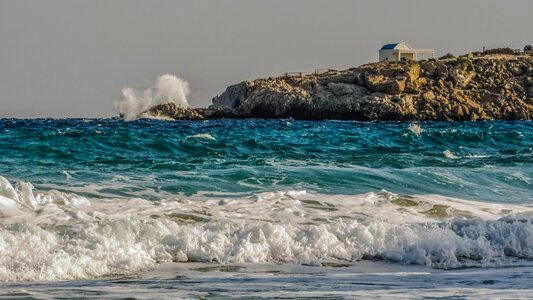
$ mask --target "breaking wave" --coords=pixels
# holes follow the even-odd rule
[[[153,106],[169,102],[173,102],[181,106],[188,107],[189,105],[187,98],[190,92],[189,83],[173,75],[166,74],[159,77],[154,85],[142,91],[131,88],[123,88],[122,91],[123,99],[114,103],[120,115],[124,117],[127,120],[133,120],[141,117],[144,112]]]
[[[216,195],[209,197],[199,194],[189,197],[178,197],[157,201],[138,199],[90,199],[74,194],[52,190],[35,192],[31,183],[19,182],[13,186],[4,178],[0,176],[0,281],[60,280],[134,274],[151,269],[163,262],[242,262],[253,263],[268,262],[319,265],[329,262],[351,262],[363,259],[380,259],[402,264],[419,264],[437,268],[488,267],[510,265],[517,260],[533,258],[533,239],[532,208],[518,205],[503,205],[462,200],[433,195],[397,195],[386,191],[356,195],[327,195],[295,191],[266,192],[253,195]]]

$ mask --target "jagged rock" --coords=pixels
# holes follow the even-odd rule
[[[475,77],[476,73],[472,71],[468,71],[462,67],[458,66],[451,68],[450,72],[449,70],[449,75],[453,81],[453,83],[460,87],[464,87],[468,85],[473,78]]]
[[[515,76],[521,76],[523,74],[523,70],[522,66],[513,66],[510,68],[510,72]]]
[[[154,117],[166,117],[176,119],[184,119],[197,120],[204,119],[204,117],[198,113],[195,109],[179,106],[172,102],[169,103],[157,105],[151,108],[146,112],[144,114]]]
[[[390,94],[402,93],[405,89],[406,83],[406,77],[401,77],[389,78],[382,75],[368,75],[366,78],[366,86],[374,92],[380,92]]]
[[[407,66],[405,74],[408,82],[411,83],[412,83],[419,79],[421,70],[420,64],[414,63],[412,64]]]
[[[197,109],[183,108],[166,104],[150,109],[148,113],[159,116],[165,116],[178,119],[227,118],[292,118],[313,120],[326,119],[375,120],[475,120],[498,119],[530,119],[533,115],[533,55],[510,55],[504,54],[486,54],[464,55],[457,58],[448,57],[444,60],[431,59],[424,61],[381,62],[363,65],[357,68],[296,77],[277,77],[247,81],[228,87],[225,92],[213,99],[213,103],[208,109]]]
[[[501,48],[489,49],[483,52],[483,54],[487,55],[492,54],[501,54],[514,55],[518,55],[520,54],[518,50],[518,52],[513,49],[506,47],[508,48]]]
[[[339,83],[337,83],[331,82],[327,84],[328,88],[337,96],[341,96],[349,94],[356,94],[357,96],[361,96],[367,93],[367,89],[364,87],[355,84]]]
[[[238,105],[246,96],[246,91],[249,90],[253,86],[253,82],[247,80],[246,82],[230,86],[226,89],[225,93],[219,96],[215,97],[212,101],[212,105],[221,108],[232,108]]]
[[[439,57],[439,60],[454,59],[457,57],[451,53],[447,53],[446,55]]]
[[[529,87],[528,90],[528,96],[533,98],[533,86],[531,87]]]
[[[422,94],[422,98],[427,101],[430,102],[434,100],[435,100],[435,96],[433,92],[431,91],[432,90],[428,91]]]
[[[448,68],[447,66],[443,64],[438,64],[440,65],[437,65],[438,78],[442,80],[446,80],[447,79],[449,75]]]

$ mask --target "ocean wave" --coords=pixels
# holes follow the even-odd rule
[[[417,137],[421,137],[420,136],[425,130],[422,128],[420,123],[412,122],[414,123],[410,123],[407,129],[409,132],[417,136]]]
[[[136,118],[141,119],[149,119],[163,121],[175,121],[175,119],[165,116],[154,116],[146,113],[142,113]]]
[[[443,150],[443,154],[446,158],[453,159],[460,159],[460,157],[459,157],[453,153],[449,150],[445,150],[444,152]]]
[[[533,178],[533,137],[530,122],[470,122],[460,123],[416,122],[410,124],[391,122],[364,123],[358,122],[309,122],[294,120],[289,127],[279,120],[212,120],[208,122],[163,122],[143,119],[131,123],[116,119],[15,120],[0,120],[0,151],[6,154],[0,159],[0,174],[16,179],[31,179],[39,189],[56,189],[94,197],[138,197],[146,199],[162,199],[180,193],[191,195],[201,191],[254,192],[290,189],[306,189],[326,194],[360,194],[382,188],[393,192],[409,194],[427,193],[483,201],[512,202],[531,202],[532,184],[511,174],[522,172],[525,178]],[[464,185],[449,185],[438,173],[446,173],[459,179]],[[112,181],[117,173],[129,180]],[[144,180],[148,176],[154,176],[154,180]],[[72,175],[71,179],[64,172],[65,169]],[[424,129],[419,136],[414,133]]]
[[[201,134],[197,134],[189,136],[188,137],[192,138],[196,138],[210,140],[215,140],[217,139],[210,134],[208,133],[199,133]]]
[[[163,262],[182,262],[257,263],[262,262],[291,263],[320,266],[324,262],[336,261],[349,262],[364,259],[381,259],[404,264],[419,264],[437,268],[485,267],[507,265],[517,258],[533,259],[533,239],[532,208],[525,206],[482,203],[430,195],[406,196],[385,192],[356,195],[325,195],[296,191],[262,193],[251,196],[237,195],[205,198],[200,195],[186,198],[179,197],[156,201],[138,199],[88,199],[79,195],[53,191],[34,192],[31,184],[20,182],[13,186],[4,178],[0,176],[0,250],[0,281],[59,280],[133,274],[151,269]]]
[[[443,154],[446,158],[453,159],[483,159],[491,157],[489,155],[477,154],[468,154],[464,156],[458,156],[449,150],[445,150],[444,152],[443,150]]]

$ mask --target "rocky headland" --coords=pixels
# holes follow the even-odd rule
[[[246,81],[230,86],[220,95],[214,98],[209,108],[184,108],[171,103],[155,106],[147,111],[147,115],[184,119],[243,118],[289,118],[310,120],[333,119],[370,121],[375,120],[392,121],[439,120],[448,121],[452,120],[525,119],[533,119],[533,54],[471,53],[457,58],[449,55],[442,58],[422,61],[376,62],[345,70],[329,70],[321,73],[289,75]]]

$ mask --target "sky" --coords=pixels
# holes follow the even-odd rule
[[[522,48],[525,44],[533,44],[533,1],[529,0],[326,0],[180,0],[171,1],[101,0],[82,1],[74,0],[0,0],[0,117],[30,118],[35,117],[111,117],[117,115],[114,102],[122,99],[121,89],[125,87],[144,89],[153,84],[160,75],[173,74],[188,82],[191,91],[188,100],[192,107],[206,107],[213,97],[223,92],[228,85],[255,78],[274,76],[290,71],[310,71],[321,68],[347,68],[378,60],[378,50],[384,43],[404,40],[416,48],[434,48],[439,56],[449,52],[459,54],[494,47]]]

